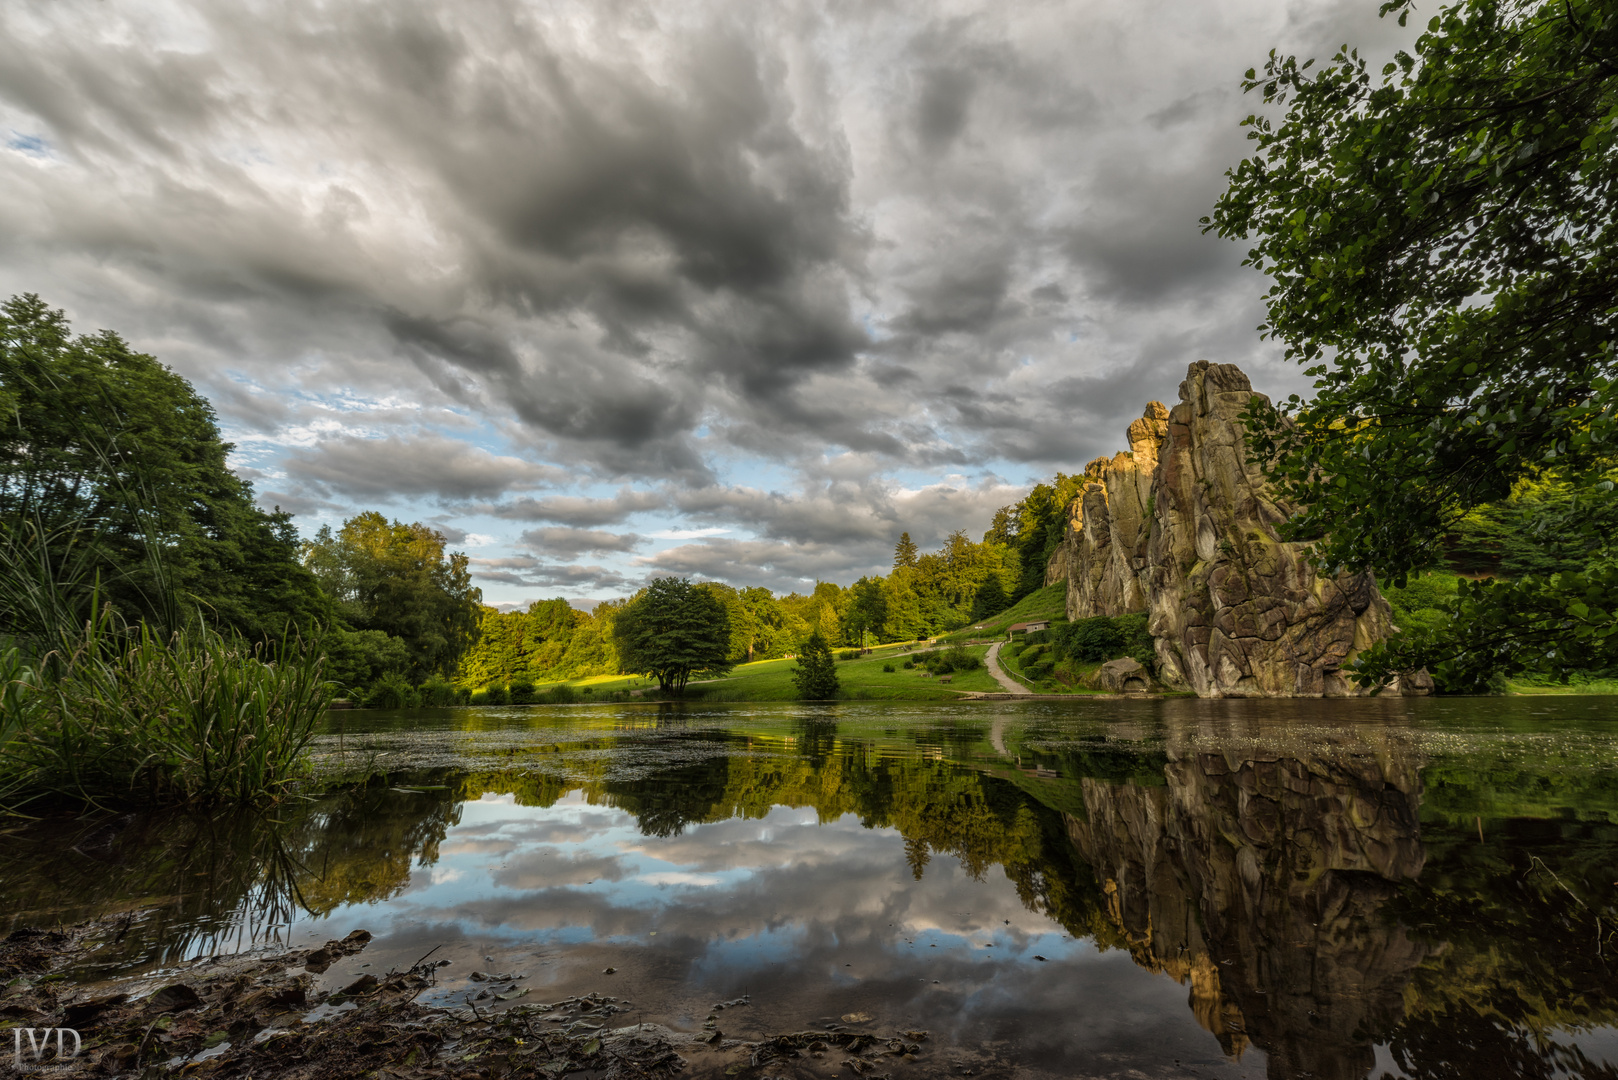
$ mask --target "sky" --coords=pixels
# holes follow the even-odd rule
[[[1245,247],[1199,228],[1248,145],[1239,122],[1259,105],[1240,82],[1271,50],[1325,58],[1345,42],[1384,55],[1407,33],[1376,16],[1377,0],[925,0],[675,2],[470,0],[13,0],[0,6],[0,295],[35,292],[85,331],[112,329],[185,376],[213,403],[238,472],[307,536],[364,509],[431,525],[468,556],[487,601],[505,607],[561,595],[585,606],[669,574],[791,591],[887,571],[901,530],[929,550],[958,528],[975,538],[1033,483],[1125,447],[1125,427],[1151,399],[1174,402],[1187,365],[1199,359],[1239,364],[1272,397],[1308,388],[1258,332],[1267,280],[1241,263]]]

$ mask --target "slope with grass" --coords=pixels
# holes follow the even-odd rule
[[[1045,619],[1065,621],[1066,582],[1059,582],[1030,593],[1004,612],[938,638],[942,642],[976,640],[1005,636],[1009,627],[1016,623]]]

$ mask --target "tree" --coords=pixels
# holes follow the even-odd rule
[[[326,526],[303,548],[304,563],[337,602],[340,616],[356,629],[379,630],[404,641],[411,654],[410,679],[418,683],[433,674],[451,676],[461,656],[478,638],[483,617],[480,611],[481,591],[472,585],[465,553],[446,554],[443,536],[422,523],[404,524],[372,510],[348,519],[336,535]]]
[[[709,591],[692,585],[688,579],[656,578],[615,617],[613,632],[618,653],[625,672],[657,676],[661,692],[682,693],[692,673],[702,671],[720,675],[730,670],[730,629],[727,608]]]
[[[893,562],[893,567],[897,569],[903,567],[913,567],[917,564],[918,548],[907,531],[904,531],[896,544]]]
[[[287,513],[262,511],[254,504],[252,487],[226,465],[232,445],[222,440],[212,408],[186,380],[109,331],[73,337],[65,316],[29,293],[0,305],[0,538],[9,550],[28,534],[43,537],[51,574],[74,574],[85,595],[98,578],[103,596],[131,618],[149,618],[167,624],[196,617],[260,640],[279,638],[288,625],[305,629],[331,618],[331,608],[311,576],[298,565],[298,538]],[[14,605],[0,625],[25,633]]]
[[[864,633],[868,632],[879,639],[888,616],[887,598],[881,578],[862,577],[849,589],[849,602],[845,620],[845,632],[849,635],[851,644],[861,644]]]
[[[1010,606],[1010,600],[1006,593],[998,574],[990,574],[974,598],[972,616],[973,621],[980,621],[998,614]]]
[[[1315,380],[1313,398],[1252,410],[1251,446],[1295,511],[1286,533],[1313,542],[1323,567],[1380,570],[1395,584],[1436,560],[1441,539],[1465,514],[1552,468],[1576,484],[1606,471],[1618,446],[1618,226],[1618,14],[1606,0],[1466,0],[1440,10],[1414,45],[1373,77],[1364,58],[1346,47],[1320,68],[1272,53],[1261,77],[1249,70],[1245,86],[1286,111],[1282,119],[1248,118],[1256,153],[1238,166],[1206,227],[1255,241],[1245,262],[1273,276],[1264,333],[1278,337]],[[1587,572],[1465,585],[1453,639],[1397,644],[1369,659],[1366,678],[1380,677],[1394,664],[1433,664],[1458,687],[1471,686],[1484,668],[1565,672],[1573,662],[1618,655],[1611,535],[1586,533]],[[1409,0],[1396,0],[1382,8],[1407,19]],[[1595,481],[1603,499],[1614,498],[1611,481]]]
[[[829,644],[818,626],[800,648],[798,666],[793,669],[793,679],[799,698],[807,700],[827,700],[835,698],[839,694],[840,686]]]

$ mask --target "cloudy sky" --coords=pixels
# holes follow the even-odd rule
[[[1401,32],[1376,18],[1377,0],[867,0],[688,2],[621,0],[9,0],[0,12],[0,293],[37,292],[85,329],[114,328],[182,373],[210,398],[262,503],[293,511],[304,534],[365,508],[432,523],[473,558],[489,601],[611,597],[668,571],[790,591],[885,569],[901,529],[931,548],[957,527],[976,535],[1032,482],[1122,447],[1124,427],[1149,398],[1172,400],[1188,362],[1238,362],[1271,394],[1304,388],[1256,333],[1265,281],[1240,266],[1241,248],[1198,231],[1244,148],[1242,74],[1272,49],[1323,56],[1349,41],[1383,53]]]

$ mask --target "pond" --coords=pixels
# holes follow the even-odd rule
[[[601,706],[332,713],[317,756],[332,793],[254,817],[128,816],[21,824],[0,837],[0,901],[11,928],[129,913],[120,937],[75,976],[86,981],[274,941],[308,945],[366,928],[375,941],[321,976],[331,986],[432,955],[446,961],[432,999],[500,1008],[508,986],[548,1001],[596,990],[634,1003],[624,1019],[743,1037],[850,1022],[929,1031],[929,1057],[897,1066],[895,1075],[1367,1077],[1607,1076],[1618,1063],[1618,698],[1357,701],[1129,701],[927,704]],[[794,1076],[832,1076],[834,1062],[801,1062]]]

